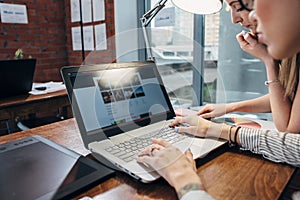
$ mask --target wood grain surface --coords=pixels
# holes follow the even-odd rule
[[[200,159],[196,162],[200,164],[197,171],[202,180],[209,194],[215,199],[278,199],[294,172],[295,168],[288,165],[273,163],[251,153],[232,149],[225,148],[219,155],[207,155],[212,158],[205,162]],[[117,172],[116,176],[96,185],[88,190],[73,197],[76,199],[86,196],[95,197],[95,199],[173,199],[177,199],[176,193],[173,188],[169,186],[167,182],[161,179],[149,184],[144,184],[121,172]],[[70,119],[33,129],[12,134],[0,137],[0,143],[4,143],[32,135],[41,135],[73,150],[85,156],[89,155],[89,151],[84,148],[75,119]]]

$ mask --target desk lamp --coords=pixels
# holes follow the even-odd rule
[[[217,12],[221,10],[223,4],[223,0],[171,0],[174,5],[179,8],[188,12],[195,14],[212,14]],[[147,50],[147,53],[149,57],[148,59],[154,61],[154,59],[149,41],[148,33],[146,28],[150,23],[152,20],[165,5],[167,1],[168,0],[160,0],[154,7],[154,8],[145,13],[140,20],[141,20],[143,32]]]

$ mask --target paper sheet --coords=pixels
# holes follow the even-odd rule
[[[106,28],[106,24],[99,24],[101,25],[96,25],[95,28],[96,47],[96,50],[106,50],[107,48],[107,43]]]
[[[94,35],[93,26],[84,26],[83,28],[84,44],[84,50],[87,51],[93,51],[94,49]]]
[[[79,0],[71,0],[71,22],[80,22],[80,5]]]
[[[82,22],[84,23],[88,23],[92,22],[92,4],[91,0],[81,0],[82,10]]]
[[[12,4],[0,3],[1,17],[1,18],[2,23],[13,23],[28,24],[28,20],[27,13],[26,5],[20,5]]]
[[[105,20],[105,4],[104,0],[93,0],[93,20],[94,22],[99,21]]]
[[[30,94],[35,95],[45,94],[54,92],[64,90],[66,89],[65,84],[64,86],[63,82],[57,82],[49,81],[51,82],[41,83],[33,83],[32,89],[33,90],[29,92]],[[46,89],[44,90],[39,90],[35,89],[38,87],[46,87]]]
[[[72,43],[73,51],[78,51],[82,50],[81,34],[81,28],[79,27],[72,27],[71,31],[72,33]]]

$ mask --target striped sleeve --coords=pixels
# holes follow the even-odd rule
[[[290,164],[299,167],[300,165],[300,134],[296,134],[279,132],[274,130],[261,130],[257,129],[241,128],[239,134],[241,145],[241,150],[249,150],[253,152],[253,153],[262,154],[264,158],[265,158],[274,162],[282,162]]]

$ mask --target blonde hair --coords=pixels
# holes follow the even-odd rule
[[[292,102],[294,99],[297,88],[299,80],[299,69],[300,65],[299,64],[300,54],[297,54],[289,58],[283,59],[281,62],[280,70],[279,79],[281,83],[285,89],[285,97],[288,97]]]

